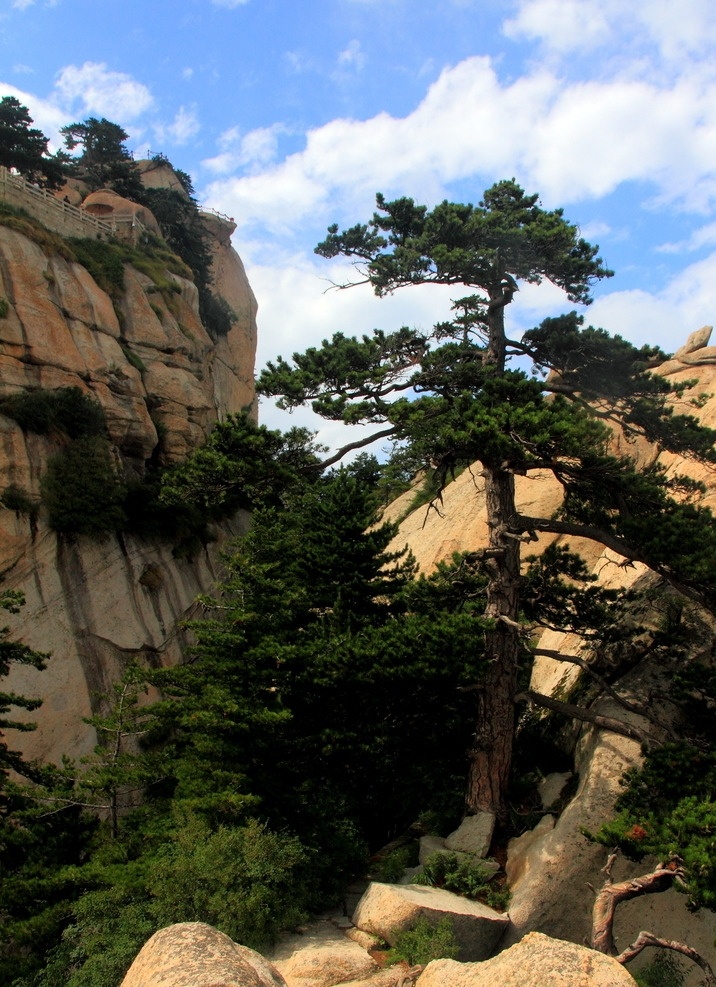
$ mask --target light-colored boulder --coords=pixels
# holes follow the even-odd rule
[[[419,864],[424,865],[429,858],[434,854],[440,852],[448,852],[445,848],[445,839],[439,836],[431,834],[420,837],[419,846]]]
[[[100,189],[89,194],[84,200],[81,207],[87,213],[110,223],[113,219],[129,221],[136,219],[146,229],[161,237],[161,233],[158,223],[151,211],[146,207],[125,198],[110,189]]]
[[[548,814],[543,816],[537,825],[532,829],[508,841],[508,855],[506,869],[508,884],[511,888],[523,877],[533,864],[536,856],[533,852],[534,846],[539,846],[544,836],[554,828],[555,822],[554,816]]]
[[[538,786],[538,793],[542,803],[543,808],[546,810],[550,809],[560,798],[567,784],[573,777],[573,773],[569,771],[567,772],[555,772],[546,776]]]
[[[488,812],[480,812],[466,817],[457,829],[446,838],[445,845],[447,850],[465,853],[477,857],[484,858],[488,854],[495,824],[495,814]]]
[[[634,987],[635,981],[625,968],[613,958],[576,944],[554,939],[539,933],[530,933],[520,942],[492,959],[477,963],[462,963],[444,959],[431,962],[417,980],[416,987]]]
[[[328,920],[312,923],[304,933],[290,936],[282,940],[274,950],[268,954],[272,963],[283,976],[289,987],[331,987],[336,984],[365,978],[378,970],[378,966],[366,950],[364,945],[348,937]]]
[[[451,919],[454,933],[459,949],[459,958],[466,960],[484,959],[490,954],[509,923],[508,915],[497,912],[481,903],[464,898],[441,889],[416,885],[389,885],[373,882],[362,897],[353,916],[354,925],[379,936],[393,946],[401,932],[414,926],[422,916],[435,926],[446,916]]]
[[[122,982],[121,987],[286,987],[286,982],[278,971],[258,953],[232,941],[229,937],[207,924],[195,922],[172,925],[154,934],[141,950]]]
[[[678,359],[683,356],[690,354],[707,346],[709,342],[713,328],[712,326],[706,325],[687,336],[686,343],[674,353],[674,359]]]

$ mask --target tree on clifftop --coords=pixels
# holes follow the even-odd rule
[[[30,117],[28,109],[12,96],[7,96],[0,99],[0,165],[15,170],[28,180],[51,189],[60,187],[64,181],[63,172],[64,154],[50,155],[48,151],[48,140],[40,130],[30,127],[34,120]]]
[[[142,201],[144,190],[138,170],[125,144],[129,136],[121,126],[104,118],[100,119],[91,117],[80,123],[74,123],[61,128],[67,148],[72,151],[81,146],[83,152],[72,164],[72,172],[93,190],[106,187],[129,199]]]
[[[716,558],[716,536],[711,513],[699,506],[697,485],[666,475],[657,467],[639,473],[631,461],[608,454],[609,426],[619,426],[671,450],[714,462],[714,432],[701,428],[691,415],[675,415],[665,399],[672,386],[647,370],[664,355],[584,325],[575,312],[549,320],[517,341],[506,336],[505,311],[523,282],[536,285],[546,280],[562,288],[571,302],[589,304],[592,284],[613,274],[559,209],[547,211],[513,181],[502,181],[487,190],[478,206],[444,202],[430,210],[405,197],[391,202],[378,195],[378,210],[368,223],[340,232],[334,225],[316,252],[326,257],[341,255],[356,258],[360,276],[380,297],[402,287],[421,284],[455,285],[481,291],[456,300],[452,318],[425,333],[406,328],[356,339],[337,334],[321,346],[268,365],[258,380],[260,393],[278,396],[284,409],[310,403],[318,414],[333,420],[382,426],[365,443],[379,435],[405,441],[436,473],[441,488],[455,468],[479,461],[487,505],[489,542],[479,557],[488,582],[484,644],[488,672],[475,691],[478,701],[475,737],[470,756],[467,810],[505,812],[512,751],[519,669],[531,656],[521,621],[526,600],[520,550],[540,531],[590,538],[632,560],[641,560],[694,598],[714,600],[709,576]],[[564,489],[564,504],[557,518],[523,517],[515,502],[515,476],[550,469]],[[550,562],[552,587],[568,593],[558,569],[574,567],[574,555],[559,552]],[[532,361],[533,376],[507,367],[511,355]],[[538,703],[544,698],[531,693],[522,697]]]

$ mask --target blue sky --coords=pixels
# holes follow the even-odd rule
[[[236,244],[259,302],[259,366],[278,353],[287,355],[339,330],[350,334],[405,324],[426,327],[444,316],[451,292],[436,288],[402,293],[379,302],[366,289],[325,293],[329,280],[342,280],[346,269],[312,255],[329,222],[348,225],[370,216],[376,190],[433,204],[444,198],[475,202],[493,181],[513,176],[549,208],[561,205],[618,275],[598,288],[588,321],[634,340],[676,349],[691,331],[716,319],[716,17],[712,0],[638,0],[442,0],[440,4],[411,0],[19,0],[0,0],[0,95],[14,94],[29,107],[37,125],[59,145],[58,128],[91,115],[108,117],[126,128],[135,156],[160,151],[193,176],[199,200],[237,219]],[[556,289],[524,287],[508,311],[514,333],[571,307]]]

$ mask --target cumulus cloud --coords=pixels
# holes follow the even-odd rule
[[[82,66],[68,65],[59,72],[55,85],[55,101],[70,111],[85,114],[95,114],[123,122],[134,120],[153,105],[153,98],[148,88],[125,73],[110,70],[105,63],[85,62]]]
[[[67,114],[52,101],[41,98],[32,93],[20,89],[0,81],[0,98],[7,96],[13,96],[23,105],[27,107],[33,120],[33,125],[39,129],[49,138],[51,149],[55,150],[63,146],[63,140],[59,129],[68,123]]]
[[[200,124],[197,117],[196,107],[192,107],[188,109],[182,106],[177,113],[172,123],[166,127],[166,133],[175,144],[182,144],[186,143],[200,131]]]
[[[259,170],[269,165],[277,156],[279,135],[286,130],[280,123],[269,127],[257,128],[242,135],[240,128],[235,126],[222,133],[217,142],[221,152],[217,155],[203,160],[202,166],[216,175],[228,174],[241,167],[251,170]]]
[[[716,27],[711,0],[683,0],[678,4],[668,4],[661,0],[642,0],[638,3],[625,4],[620,0],[520,0],[516,15],[503,23],[504,34],[516,40],[525,39],[541,43],[546,50],[563,55],[580,54],[609,45],[611,51],[618,48],[625,59],[630,52],[645,51],[650,47],[663,59],[672,61],[701,52],[716,39]]]
[[[254,173],[214,182],[207,194],[220,202],[219,208],[274,233],[299,229],[308,216],[341,208],[345,216],[370,207],[376,190],[432,200],[444,194],[450,183],[474,179],[477,197],[484,187],[477,176],[514,176],[529,189],[539,189],[547,206],[606,196],[626,181],[648,183],[656,200],[704,210],[716,199],[716,81],[686,74],[672,82],[617,79],[569,83],[539,67],[513,81],[501,81],[489,57],[473,57],[443,71],[414,110],[402,119],[383,112],[365,120],[336,119],[307,133],[305,148]],[[227,173],[231,160],[221,157],[212,165],[216,174]]]

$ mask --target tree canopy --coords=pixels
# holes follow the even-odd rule
[[[50,155],[48,148],[48,139],[39,129],[31,127],[33,120],[27,108],[21,104],[17,98],[12,96],[5,96],[0,101],[0,165],[17,171],[27,180],[51,189],[61,187],[64,181],[63,166],[68,157],[63,154]]]
[[[104,118],[89,117],[84,121],[67,125],[61,129],[68,150],[72,151],[79,147],[83,150],[78,158],[71,161],[71,172],[87,183],[92,190],[108,187],[127,198],[141,201],[144,190],[138,170],[126,145],[129,136],[121,126]]]
[[[478,462],[487,505],[489,542],[481,556],[488,587],[483,618],[490,623],[484,642],[489,673],[480,695],[467,799],[469,811],[488,809],[504,813],[514,731],[518,668],[529,652],[521,621],[524,584],[520,548],[538,532],[587,537],[651,567],[693,597],[708,602],[714,597],[709,572],[716,558],[713,516],[699,502],[699,486],[655,467],[641,472],[629,458],[614,454],[609,444],[613,428],[657,443],[662,448],[714,462],[714,432],[700,427],[692,415],[676,415],[668,400],[673,385],[648,372],[660,355],[655,348],[638,349],[624,340],[588,326],[576,312],[550,319],[517,340],[507,336],[504,313],[523,283],[553,282],[574,302],[590,303],[592,285],[613,274],[560,209],[547,211],[513,181],[501,181],[486,191],[478,206],[444,202],[430,210],[405,198],[390,202],[378,195],[378,210],[368,222],[341,232],[334,225],[316,251],[323,256],[345,255],[358,261],[358,283],[370,283],[378,296],[415,284],[450,284],[482,292],[457,298],[450,318],[424,331],[405,328],[350,339],[339,333],[319,347],[270,363],[257,380],[260,393],[276,396],[285,409],[310,404],[317,413],[333,420],[382,426],[375,434],[406,441],[438,475],[438,491],[457,467]],[[515,500],[515,476],[546,469],[551,471],[564,489],[564,503],[556,519],[521,516]],[[507,366],[515,356],[532,363],[532,374]]]

